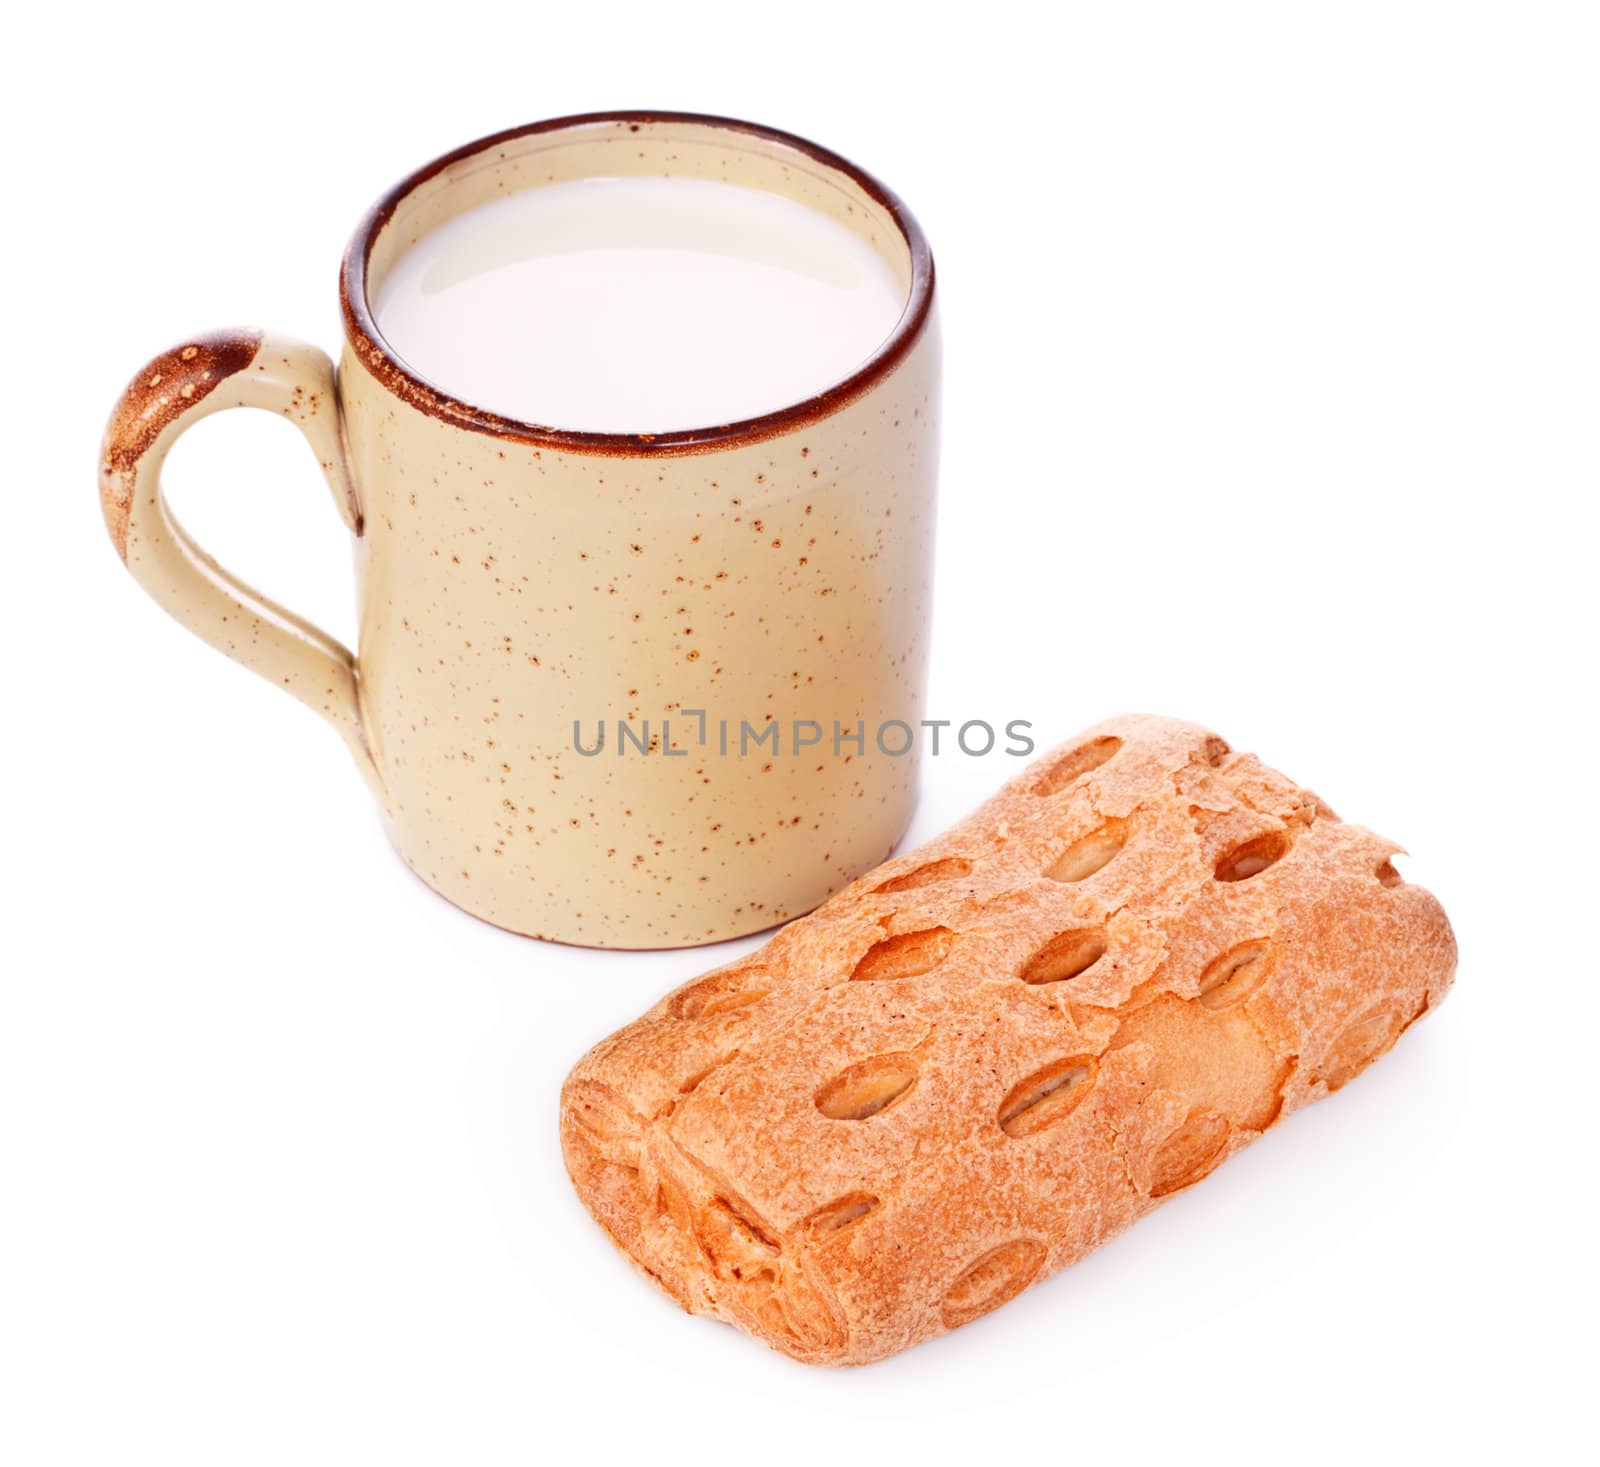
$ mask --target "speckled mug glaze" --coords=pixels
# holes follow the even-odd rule
[[[467,911],[521,933],[602,947],[663,947],[713,942],[767,927],[808,910],[894,849],[914,809],[917,752],[893,758],[875,747],[872,731],[895,718],[915,726],[922,714],[934,535],[939,359],[931,252],[914,218],[891,192],[845,160],[796,137],[724,118],[617,112],[537,123],[471,144],[415,172],[375,206],[355,234],[342,266],[343,350],[338,372],[319,349],[253,330],[216,333],[157,357],[131,382],[110,419],[102,455],[101,498],[112,539],[137,581],[191,631],[313,706],[340,732],[379,801],[395,848],[430,886]],[[395,260],[430,228],[499,194],[575,178],[629,175],[696,176],[769,189],[825,212],[874,246],[905,284],[905,313],[880,350],[846,381],[802,403],[747,421],[651,436],[574,432],[505,419],[458,400],[411,370],[384,343],[369,307]],[[306,433],[358,550],[359,656],[229,575],[192,542],[166,507],[158,476],[170,444],[198,417],[239,405],[279,411]],[[689,738],[697,722],[683,710],[705,710],[708,720],[778,721],[785,747],[724,755]],[[682,758],[615,748],[616,720],[653,727],[672,715]],[[802,719],[868,730],[863,751],[831,740],[794,755],[788,731]],[[603,754],[585,757],[574,747],[575,722],[591,741],[599,719],[611,725]]]

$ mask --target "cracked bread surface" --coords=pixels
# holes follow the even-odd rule
[[[748,956],[685,985],[586,1054],[564,1084],[560,1120],[564,1160],[583,1203],[626,1255],[686,1311],[716,1315],[806,1363],[866,1364],[975,1319],[1091,1251],[1172,1194],[1195,1183],[1293,1109],[1340,1089],[1445,995],[1455,970],[1456,943],[1440,903],[1393,868],[1398,845],[1340,819],[1316,796],[1203,728],[1169,719],[1133,715],[1108,721],[1041,758],[960,824],[861,878]]]

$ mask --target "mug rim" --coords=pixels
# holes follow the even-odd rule
[[[386,388],[417,409],[457,427],[528,445],[586,453],[630,456],[672,456],[757,443],[831,415],[875,386],[903,360],[926,328],[934,297],[934,265],[931,249],[918,221],[900,197],[873,175],[834,152],[797,135],[763,125],[717,115],[663,110],[623,110],[574,114],[510,128],[464,144],[419,167],[388,190],[365,214],[346,248],[340,271],[341,307],[347,338],[370,371]],[[808,397],[772,411],[718,425],[649,433],[632,433],[563,429],[497,414],[454,396],[405,363],[380,332],[367,293],[369,257],[383,228],[413,190],[456,163],[497,146],[533,135],[608,123],[642,125],[678,123],[708,127],[784,145],[845,176],[887,211],[910,251],[911,284],[902,313],[884,341],[849,376]]]

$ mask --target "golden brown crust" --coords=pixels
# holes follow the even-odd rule
[[[683,987],[583,1057],[564,1086],[561,1120],[566,1165],[584,1202],[625,1253],[683,1307],[727,1319],[802,1361],[863,1364],[970,1321],[1093,1249],[1169,1195],[1199,1180],[1289,1111],[1340,1088],[1444,996],[1455,970],[1455,940],[1439,903],[1393,870],[1394,844],[1338,819],[1322,801],[1201,727],[1134,715],[1110,721],[1042,759],[967,819],[919,850],[869,874],[744,960]]]

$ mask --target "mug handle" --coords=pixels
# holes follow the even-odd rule
[[[285,689],[322,716],[340,733],[380,802],[385,794],[363,720],[357,659],[342,643],[243,583],[199,547],[171,513],[161,486],[161,467],[175,440],[198,419],[228,408],[249,407],[280,413],[299,428],[316,454],[342,520],[354,535],[362,535],[362,515],[345,454],[340,405],[331,358],[314,346],[255,330],[228,330],[196,338],[153,359],[127,386],[108,421],[101,457],[100,486],[102,511],[113,543],[129,571],[148,594],[172,616],[219,651]]]

